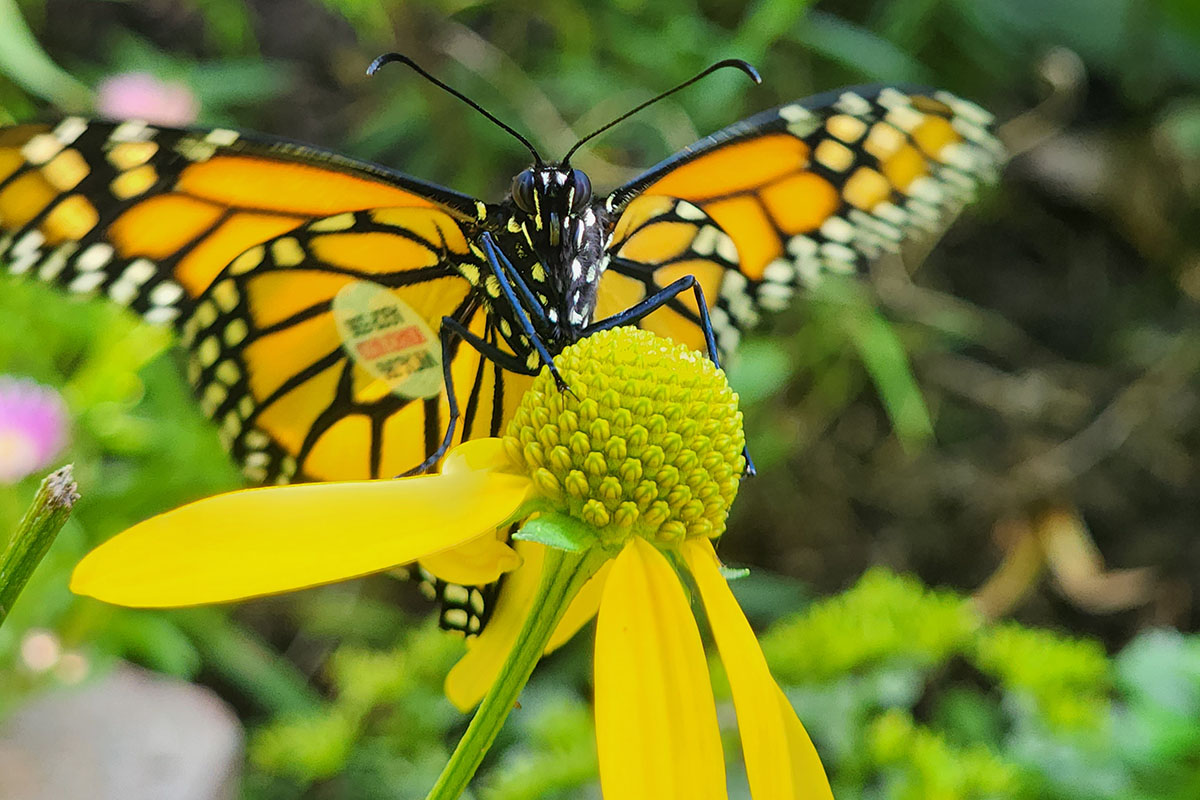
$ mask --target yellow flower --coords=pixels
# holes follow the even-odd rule
[[[643,331],[622,328],[593,335],[564,350],[555,363],[572,391],[560,393],[544,370],[523,400],[504,438],[469,441],[450,452],[439,475],[380,481],[316,484],[246,490],[203,500],[145,521],[97,548],[78,565],[71,586],[76,592],[130,606],[177,606],[253,597],[348,578],[419,560],[441,576],[478,582],[509,571],[491,620],[447,678],[447,695],[464,711],[484,701],[431,797],[456,797],[467,783],[540,655],[560,645],[598,612],[595,648],[596,726],[602,788],[606,800],[727,797],[723,755],[704,650],[685,586],[696,588],[731,686],[753,800],[832,797],[819,758],[790,704],[773,680],[756,640],[721,571],[711,540],[720,536],[743,469],[741,414],[722,373],[699,354]],[[524,519],[513,550],[498,532]]]

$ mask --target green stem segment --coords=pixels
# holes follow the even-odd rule
[[[513,648],[438,780],[425,800],[457,800],[468,785],[511,711],[570,602],[582,587],[611,556],[599,547],[591,547],[578,553],[547,547],[539,588]]]
[[[1,625],[36,567],[40,563],[62,527],[79,497],[72,473],[72,467],[68,465],[54,472],[43,481],[32,504],[0,556],[0,623]]]

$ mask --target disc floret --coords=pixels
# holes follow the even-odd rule
[[[508,428],[503,444],[512,462],[529,475],[549,508],[581,519],[597,530],[604,545],[616,545],[638,535],[666,547],[690,537],[716,538],[724,532],[728,509],[736,494],[745,465],[742,420],[737,398],[719,368],[701,354],[644,330],[624,327],[596,333],[565,349],[554,361],[570,391],[559,391],[548,371],[543,370],[523,399]]]

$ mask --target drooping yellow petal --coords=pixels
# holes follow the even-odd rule
[[[528,613],[540,579],[545,549],[545,545],[519,540],[514,546],[522,561],[521,566],[507,574],[495,603],[493,613],[482,633],[468,643],[468,651],[450,671],[445,682],[446,696],[464,713],[478,704],[496,677],[512,647]],[[551,652],[568,640],[595,615],[610,563],[602,567],[582,588],[571,603],[547,644],[546,653]]]
[[[638,536],[629,542],[615,560],[604,591],[597,624],[595,666],[596,731],[602,790],[605,800],[700,800],[727,797],[723,757],[714,703],[703,647],[688,601],[670,564],[653,546]]]
[[[493,531],[517,511],[532,489],[527,478],[485,469],[470,469],[461,464],[452,474],[373,481],[305,484],[230,492],[193,503],[144,521],[94,549],[75,569],[71,590],[117,604],[138,607],[171,607],[232,600],[292,590],[368,574],[452,548]]]
[[[515,551],[499,537],[500,530],[489,536],[478,537],[460,546],[422,558],[419,564],[444,582],[470,586],[488,584],[497,580],[504,574],[520,567],[521,560]]]
[[[513,472],[514,468],[503,445],[503,440],[498,438],[483,438],[466,441],[456,446],[447,453],[440,471],[442,475],[450,475],[473,471],[504,471]]]
[[[751,794],[754,800],[832,800],[832,792],[818,755],[794,710],[773,679],[754,633],[722,575],[711,543],[706,539],[688,539],[682,547],[684,558],[699,590],[731,686]]]

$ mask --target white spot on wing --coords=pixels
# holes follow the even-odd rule
[[[118,125],[112,132],[109,138],[111,142],[136,142],[149,140],[155,132],[147,126],[146,122],[139,120],[129,120]]]
[[[86,272],[78,275],[71,281],[68,287],[72,292],[89,292],[94,290],[105,280],[106,276],[104,272]]]
[[[220,146],[227,146],[231,145],[239,139],[239,132],[233,130],[217,128],[210,131],[204,138],[206,142]]]
[[[94,243],[80,254],[76,262],[76,269],[83,271],[89,271],[101,269],[110,262],[114,253],[113,247],[105,243]]]
[[[64,144],[56,135],[46,133],[33,136],[21,149],[21,156],[31,164],[39,166],[46,163],[63,149]]]
[[[871,109],[871,104],[861,96],[852,92],[844,92],[835,103],[834,107],[849,114],[856,116],[864,116],[870,113]]]
[[[183,295],[183,288],[178,284],[169,280],[164,280],[151,290],[150,297],[151,303],[157,306],[173,306]]]
[[[54,134],[63,145],[72,145],[87,128],[87,121],[82,118],[76,117],[69,117],[62,120],[54,130]]]

